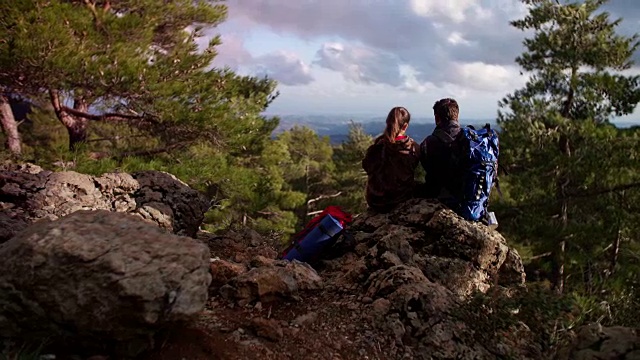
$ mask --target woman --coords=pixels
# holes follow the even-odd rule
[[[419,146],[415,141],[405,134],[410,121],[410,114],[405,107],[394,107],[389,113],[386,120],[386,127],[383,134],[376,138],[373,145],[368,148],[365,157],[362,161],[362,166],[368,176],[366,191],[366,200],[370,208],[380,213],[389,212],[399,204],[413,197],[415,185],[414,173],[419,161]]]

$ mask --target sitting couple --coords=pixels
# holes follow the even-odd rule
[[[368,175],[366,191],[366,201],[372,210],[382,213],[388,212],[403,202],[414,197],[435,198],[450,206],[454,200],[451,195],[451,184],[456,183],[456,176],[451,169],[450,145],[461,131],[458,119],[459,107],[455,99],[446,98],[437,101],[433,107],[436,127],[433,134],[426,137],[420,145],[405,134],[411,118],[409,111],[403,107],[394,107],[387,116],[385,130],[368,149],[361,165]],[[415,172],[419,162],[426,172],[424,185],[415,182]]]

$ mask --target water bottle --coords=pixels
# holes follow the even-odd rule
[[[498,227],[498,223],[494,212],[488,212],[487,215],[487,220],[488,224],[487,224],[490,229],[494,230]]]

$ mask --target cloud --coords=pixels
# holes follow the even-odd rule
[[[466,19],[467,11],[476,7],[476,0],[449,0],[445,1],[437,0],[410,0],[410,6],[412,10],[416,15],[429,18],[441,18],[443,17],[455,23],[461,23]]]
[[[213,62],[213,66],[227,66],[234,70],[236,70],[242,65],[249,63],[253,60],[253,56],[249,52],[244,45],[244,38],[240,35],[232,33],[229,33],[221,35],[221,45],[216,47],[217,55]]]
[[[235,71],[246,69],[253,75],[260,76],[266,76],[277,81],[283,85],[295,86],[308,84],[314,80],[310,71],[310,67],[306,64],[294,53],[282,51],[277,51],[256,57],[247,50],[244,43],[244,38],[241,34],[230,32],[222,35],[221,38],[222,44],[216,48],[218,54],[213,62],[213,66],[218,67],[223,67],[227,66]]]
[[[390,54],[374,49],[362,46],[352,45],[346,45],[342,43],[325,43],[317,53],[317,58],[313,63],[322,67],[342,73],[345,78],[350,81],[367,84],[376,83],[388,84],[394,86],[398,86],[402,84],[399,68],[398,58]]]
[[[265,71],[283,83],[306,85],[297,87],[286,96],[301,96],[303,89],[315,89],[308,93],[309,101],[332,98],[332,105],[355,91],[385,91],[387,96],[407,96],[416,99],[423,95],[429,95],[431,104],[442,94],[459,98],[466,98],[484,109],[494,109],[498,99],[524,84],[528,77],[521,75],[515,60],[524,50],[523,41],[529,34],[512,27],[508,22],[524,17],[528,10],[521,0],[275,0],[225,0],[229,10],[229,20],[258,40],[260,32],[268,32],[282,38],[295,38],[306,45],[313,44],[318,48],[307,49],[304,57],[310,65],[273,53],[271,57],[262,56],[242,61],[256,71]],[[635,0],[613,0],[603,6],[604,10],[611,11],[612,18],[625,17],[618,31],[626,34],[637,32],[640,27],[640,7]],[[262,52],[269,46],[251,44]],[[640,50],[633,56],[640,66]],[[364,102],[370,95],[360,95]],[[325,81],[331,73],[332,82]]]
[[[303,62],[296,54],[284,52],[276,52],[254,58],[250,61],[250,66],[255,74],[261,76],[265,75],[273,79],[277,80],[280,84],[292,86],[301,85],[305,85],[311,83],[314,79],[310,72],[310,67]]]
[[[454,81],[449,75],[456,71],[456,64],[461,62],[503,65],[512,64],[521,49],[522,35],[515,29],[510,29],[507,22],[523,10],[512,0],[451,0],[447,2],[436,0],[311,0],[301,1],[279,0],[227,0],[231,16],[245,22],[252,22],[280,34],[293,34],[308,40],[335,38],[339,41],[325,41],[318,51],[314,65],[341,72],[346,80],[357,82],[387,84],[408,89],[423,86],[428,83],[440,85]],[[414,79],[419,85],[406,87],[407,80],[400,72],[400,66],[410,66],[414,71]]]
[[[456,63],[454,67],[456,80],[455,83],[477,90],[484,91],[499,91],[505,89],[523,86],[526,79],[524,76],[519,76],[519,70],[514,66],[507,66],[488,64],[481,62],[475,62],[471,63]]]
[[[287,0],[226,0],[232,18],[266,27],[277,33],[293,34],[310,41],[330,37],[340,39],[337,43],[324,44],[318,51],[317,65],[343,72],[347,79],[361,81],[375,81],[402,86],[403,80],[395,80],[399,73],[399,66],[407,64],[416,69],[419,81],[439,83],[444,80],[442,75],[454,71],[458,63],[481,63],[505,66],[514,64],[515,59],[523,50],[522,42],[525,34],[509,25],[509,21],[519,18],[526,14],[526,7],[518,0],[316,0],[295,1]],[[618,13],[634,14],[637,23],[640,13],[636,0],[616,0],[607,5]],[[378,55],[377,61],[371,54]]]

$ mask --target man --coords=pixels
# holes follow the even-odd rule
[[[445,98],[436,102],[433,107],[436,127],[432,134],[426,137],[420,145],[420,162],[426,172],[424,188],[422,190],[422,196],[429,198],[435,198],[440,200],[447,205],[452,205],[452,199],[451,190],[458,181],[450,165],[451,144],[459,133],[461,131],[458,118],[459,114],[459,106],[455,99]]]

